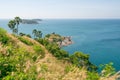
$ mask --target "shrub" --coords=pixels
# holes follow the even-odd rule
[[[18,37],[18,39],[27,45],[33,45],[33,43],[28,40],[27,40],[22,37]]]
[[[64,73],[67,73],[71,71],[72,70],[71,66],[66,66],[64,71],[66,72]]]
[[[33,74],[27,73],[29,74],[21,73],[14,73],[14,75],[9,75],[3,78],[2,80],[36,80],[36,76]]]
[[[110,63],[101,65],[100,67],[102,68],[101,72],[101,76],[106,77],[113,75],[115,72],[115,68],[113,67],[113,63],[111,61]]]
[[[87,79],[85,80],[99,80],[100,78],[101,77],[97,74],[99,73],[93,72],[87,72]]]
[[[7,44],[9,40],[8,36],[5,34],[7,33],[4,29],[0,28],[0,42],[4,43],[2,44]]]
[[[41,58],[45,57],[45,53],[43,49],[39,46],[38,45],[34,45],[33,48],[38,55],[41,55]]]
[[[79,67],[85,67],[90,71],[96,71],[97,69],[97,67],[90,62],[89,59],[89,55],[85,54],[81,52],[76,52],[69,57],[70,58],[70,62],[75,65]]]
[[[47,65],[43,64],[41,66],[41,72],[44,73],[48,71],[48,69]]]
[[[10,72],[16,71],[16,69],[14,64],[10,59],[9,61],[9,57],[5,57],[0,55],[0,70],[1,74],[0,72],[0,78],[2,78],[10,74]]]

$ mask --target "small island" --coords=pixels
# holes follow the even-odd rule
[[[39,19],[22,19],[22,22],[20,23],[25,24],[40,24],[38,23],[43,20]]]

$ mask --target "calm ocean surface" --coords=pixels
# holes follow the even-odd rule
[[[64,47],[64,49],[71,53],[71,54],[76,51],[81,51],[87,54],[90,54],[90,61],[95,64],[97,65],[106,63],[113,62],[114,63],[114,67],[118,70],[120,70],[120,19],[85,19],[65,19],[47,19],[49,20],[44,20],[39,23],[41,24],[31,25],[25,24],[21,24],[19,27],[19,32],[22,32],[32,34],[32,30],[35,29],[41,30],[43,32],[44,36],[45,34],[54,32],[64,36],[72,36],[72,39],[74,42],[75,43],[67,47]],[[9,32],[11,32],[9,28],[8,29],[7,24],[9,20],[0,20],[0,27],[6,28],[5,29]]]

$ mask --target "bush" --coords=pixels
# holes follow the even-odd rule
[[[113,68],[113,63],[111,62],[107,64],[104,64],[100,66],[102,70],[101,71],[101,76],[106,77],[110,76],[114,74],[116,72],[114,66]]]
[[[14,75],[9,75],[3,78],[2,80],[36,80],[36,76],[33,74],[31,74],[27,73],[29,74],[21,73],[14,73]]]
[[[9,57],[0,56],[0,79],[10,74],[10,72],[16,71],[16,69],[14,64],[10,59],[9,61]]]
[[[43,49],[39,46],[38,45],[34,45],[33,48],[38,55],[41,55],[41,58],[45,57],[45,53]]]
[[[71,71],[72,70],[71,66],[66,66],[64,71],[66,72],[64,73],[67,73]]]
[[[42,64],[41,67],[41,72],[44,73],[48,71],[48,66],[46,64]]]
[[[88,69],[86,70],[92,71],[96,71],[97,69],[97,67],[90,62],[89,59],[89,55],[85,54],[81,52],[76,52],[69,57],[70,58],[70,62],[75,65],[79,67],[86,67]]]
[[[33,45],[33,43],[28,40],[27,40],[22,37],[18,37],[19,40],[27,45]]]
[[[101,77],[97,74],[99,73],[93,72],[87,72],[87,79],[85,80],[99,80],[100,78]]]
[[[4,43],[2,44],[7,44],[9,40],[8,36],[5,34],[7,33],[4,29],[0,28],[0,42]]]

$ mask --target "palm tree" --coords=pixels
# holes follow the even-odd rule
[[[34,36],[34,38],[38,36],[36,36],[37,34],[37,30],[35,28],[32,32],[32,33]]]
[[[12,33],[14,29],[16,24],[14,20],[10,20],[8,24],[8,26],[12,31]]]
[[[15,17],[15,20],[17,28],[17,36],[18,34],[19,29],[18,31],[18,25],[21,24],[19,23],[23,21],[18,17]]]
[[[33,35],[34,33],[34,38],[42,38],[42,32],[41,31],[37,31],[35,28],[32,33]]]
[[[38,38],[42,38],[42,32],[41,31],[37,31],[37,36]]]

